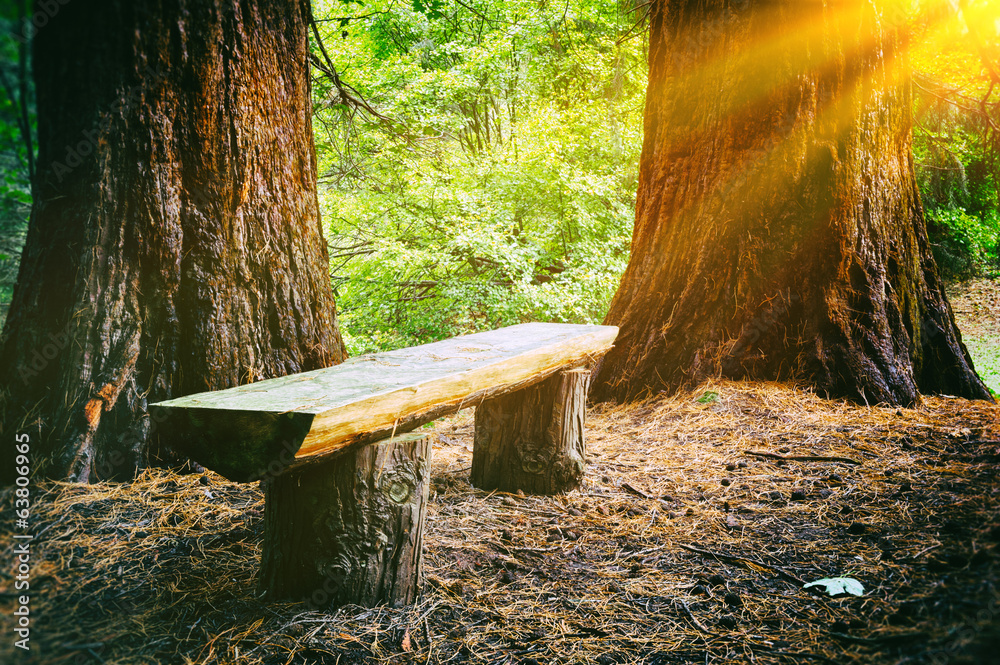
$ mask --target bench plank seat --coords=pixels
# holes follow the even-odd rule
[[[339,365],[219,391],[195,394],[154,404],[150,411],[170,444],[199,463],[235,481],[251,481],[336,455],[353,447],[407,431],[486,399],[530,386],[563,369],[587,362],[609,350],[618,331],[617,327],[543,323],[529,323],[389,352],[354,357]]]

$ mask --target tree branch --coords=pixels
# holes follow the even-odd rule
[[[323,72],[337,89],[342,103],[351,108],[362,110],[383,121],[391,123],[392,120],[372,108],[357,90],[342,81],[336,68],[326,50],[315,19],[310,16],[310,26],[323,59],[322,61],[314,54],[310,54],[310,59],[316,68]]]

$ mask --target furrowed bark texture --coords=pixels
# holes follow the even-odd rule
[[[169,432],[157,432],[145,406],[150,402],[326,366],[343,360],[316,195],[316,166],[312,139],[307,36],[308,2],[277,0],[75,0],[64,5],[36,35],[34,63],[38,98],[39,166],[32,217],[17,287],[2,338],[3,439],[11,442],[16,430],[30,433],[35,460],[47,475],[83,481],[128,476],[158,456]]]
[[[291,471],[266,481],[265,530],[260,585],[268,599],[306,599],[318,608],[352,603],[369,606],[411,604],[416,598],[420,583],[423,529],[430,484],[431,437],[415,433],[367,446],[302,470]]]
[[[910,99],[899,3],[693,0],[656,0],[651,10],[650,71],[632,256],[605,322],[622,328],[599,373],[593,394],[596,399],[627,399],[660,389],[672,389],[710,377],[807,380],[826,394],[875,403],[914,404],[922,391],[990,399],[959,336],[928,242],[912,165]]]
[[[534,386],[487,400],[476,408],[474,449],[471,472],[471,484],[480,489],[548,495],[569,491],[579,486],[584,474],[586,457],[584,431],[586,403],[590,377],[590,370],[576,369],[561,372]]]

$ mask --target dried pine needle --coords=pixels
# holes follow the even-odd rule
[[[980,662],[996,648],[998,593],[1000,406],[956,399],[927,397],[918,409],[861,407],[782,384],[709,382],[690,392],[625,406],[597,405],[588,414],[588,470],[583,488],[562,496],[539,497],[480,492],[468,484],[472,444],[472,411],[437,423],[434,475],[425,539],[425,585],[418,603],[408,608],[317,608],[304,603],[264,604],[255,594],[264,506],[258,487],[149,469],[132,483],[83,486],[36,483],[31,577],[32,649],[28,658],[7,639],[0,644],[2,662],[83,663],[689,663],[721,662],[808,663]],[[867,590],[863,597],[831,598],[810,592],[794,581],[841,575],[857,578]],[[0,628],[10,637],[16,597],[12,567],[0,571]],[[12,543],[12,524],[3,523],[3,543]],[[2,496],[2,508],[10,513],[14,497]]]

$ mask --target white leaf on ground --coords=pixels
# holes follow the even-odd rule
[[[819,586],[824,587],[829,596],[836,596],[846,594],[861,596],[864,594],[864,588],[862,584],[855,579],[846,577],[837,577],[835,578],[824,578],[805,584],[803,588],[809,588]]]

